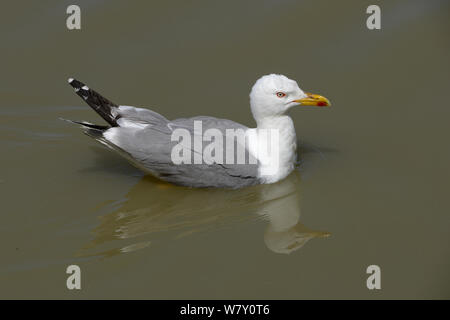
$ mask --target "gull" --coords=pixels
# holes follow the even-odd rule
[[[268,74],[257,80],[250,92],[250,108],[256,123],[256,128],[250,128],[231,120],[205,116],[169,120],[162,115],[149,109],[115,104],[76,79],[69,78],[68,82],[74,88],[76,93],[106,121],[108,125],[98,125],[83,121],[66,120],[82,126],[87,135],[118,153],[140,169],[164,181],[177,185],[196,188],[207,187],[236,189],[253,185],[275,183],[285,178],[294,170],[297,158],[297,140],[294,124],[287,112],[297,106],[308,106],[327,107],[331,105],[329,100],[323,96],[304,92],[295,81],[278,74]],[[191,133],[195,137],[198,133],[195,128],[196,122],[201,122],[203,130],[213,129],[227,137],[229,130],[241,130],[246,137],[244,148],[246,158],[256,160],[243,163],[218,161],[195,163],[174,163],[173,158],[173,151],[178,142],[173,139],[174,132],[179,128]],[[269,131],[273,133],[273,129],[277,132],[276,151],[271,154],[259,152],[262,145],[271,144]],[[199,152],[192,143],[184,144],[185,148],[191,149],[194,155]],[[205,147],[203,140],[201,148]]]

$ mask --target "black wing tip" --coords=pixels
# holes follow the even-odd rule
[[[80,81],[77,80],[73,78],[69,78],[68,81],[69,84],[74,88],[80,90],[78,89],[82,89],[89,90],[89,89],[85,84]]]
[[[68,82],[74,89],[76,94],[82,98],[92,108],[107,122],[112,126],[117,126],[116,118],[117,116],[113,111],[114,108],[117,108],[117,105],[102,96],[87,86],[83,83],[73,78],[69,78]]]
[[[87,128],[97,130],[104,131],[110,128],[109,126],[99,125],[95,124],[85,121],[79,121],[62,118],[60,116],[59,120],[65,121],[70,123],[73,124],[80,125],[84,128],[86,129]]]

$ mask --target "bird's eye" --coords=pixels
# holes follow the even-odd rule
[[[277,97],[282,98],[286,96],[287,95],[283,92],[278,92],[276,93]]]

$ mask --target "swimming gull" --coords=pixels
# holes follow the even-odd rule
[[[109,125],[98,125],[83,121],[68,121],[81,125],[85,133],[118,153],[140,169],[170,183],[190,187],[208,187],[239,188],[257,184],[274,183],[287,177],[293,171],[296,161],[297,139],[293,122],[286,112],[294,106],[316,106],[323,107],[330,106],[329,100],[319,95],[306,93],[299,88],[297,82],[282,75],[270,74],[262,77],[255,82],[250,94],[250,105],[253,116],[257,124],[256,128],[249,128],[232,120],[203,116],[169,120],[160,114],[149,109],[118,105],[110,101],[78,80],[71,78],[68,81],[78,95],[106,121]],[[191,134],[192,141],[182,137],[186,133]],[[233,138],[232,143],[225,142],[221,139]],[[209,146],[209,158],[203,154]],[[244,140],[239,140],[239,132],[244,136]],[[238,154],[240,149],[244,151],[242,157]],[[222,147],[225,155],[220,153]]]

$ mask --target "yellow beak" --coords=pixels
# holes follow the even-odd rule
[[[304,106],[317,106],[322,107],[331,106],[331,105],[330,101],[326,98],[320,95],[308,93],[306,93],[307,97],[301,99],[295,100],[293,101],[299,103]]]

